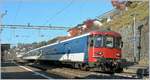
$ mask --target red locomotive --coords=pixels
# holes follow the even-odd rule
[[[112,31],[93,31],[95,32],[90,32],[90,46],[88,50],[88,56],[89,54],[88,62],[91,63],[98,63],[95,65],[100,66],[102,67],[100,68],[106,71],[110,71],[112,70],[116,71],[116,70],[120,72],[121,70],[122,72],[121,60],[120,62],[121,58],[121,48],[123,45],[123,43],[121,39],[121,35],[119,33]]]

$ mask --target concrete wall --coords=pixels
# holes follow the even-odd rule
[[[134,61],[134,50],[133,43],[134,45],[133,34],[133,24],[128,24],[130,25],[122,26],[120,28],[114,29],[114,31],[116,31],[120,33],[121,33],[123,42],[124,42],[124,45],[122,50],[123,56],[122,54],[123,58],[125,58],[130,61]],[[139,62],[142,64],[148,64],[149,58],[149,26],[148,28],[149,23],[147,22],[149,22],[148,18],[146,18],[142,21],[136,21],[136,28],[142,24],[144,24],[143,28],[141,30],[141,52],[140,56],[141,60]],[[138,39],[139,35],[138,36],[139,32],[137,29],[136,37],[137,35],[136,42],[136,47],[138,46],[139,42],[139,37]],[[136,48],[136,53],[137,55],[135,56],[138,56],[138,48]],[[111,29],[113,30],[113,28]]]

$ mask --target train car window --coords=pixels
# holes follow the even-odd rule
[[[121,48],[121,38],[119,37],[118,36],[115,40],[115,47],[117,48]]]
[[[99,35],[93,35],[95,36],[90,36],[89,41],[90,47],[102,47],[103,45],[103,36]]]
[[[89,47],[93,47],[93,43],[94,43],[93,39],[93,35],[90,35],[88,38],[88,45]]]
[[[93,40],[91,40],[90,43],[90,47],[93,47]]]
[[[31,54],[29,53],[25,55],[29,56]]]
[[[43,52],[44,51],[40,50],[39,54],[42,54]]]
[[[103,45],[103,37],[99,35],[98,35],[94,37],[94,47],[102,47]]]
[[[35,52],[34,53],[34,50],[31,54],[33,57]]]
[[[26,54],[25,55],[25,56],[29,56],[29,53],[28,53]]]
[[[28,55],[30,56],[32,53],[31,51]]]
[[[38,51],[34,51],[33,54],[33,56],[35,56],[37,52]]]
[[[113,43],[114,42],[113,37],[109,36],[106,36],[105,39],[105,46],[107,47],[111,47],[112,48],[114,46]]]

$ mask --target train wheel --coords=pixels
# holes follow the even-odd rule
[[[118,68],[118,70],[117,68],[115,72],[119,73],[123,72],[123,68]]]
[[[89,71],[89,69],[88,65],[83,65],[79,68],[84,71]]]

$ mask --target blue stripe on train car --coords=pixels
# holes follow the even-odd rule
[[[55,45],[49,46],[43,49],[44,54],[46,55],[50,55],[63,54],[68,54],[66,53],[71,54],[77,53],[75,54],[80,53],[84,53],[84,61],[85,63],[88,59],[88,36],[84,36],[79,38],[78,38],[63,42],[59,42],[61,43]]]

